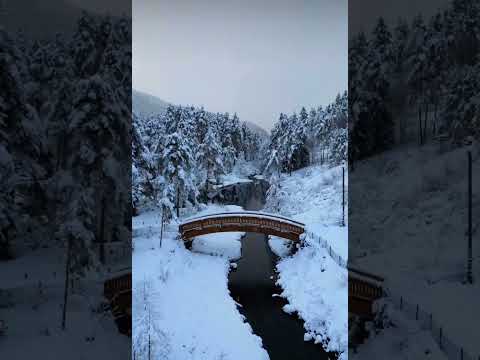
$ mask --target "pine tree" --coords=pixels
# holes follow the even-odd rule
[[[169,199],[171,202],[175,204],[176,216],[180,217],[180,207],[190,198],[196,200],[197,193],[196,193],[193,180],[191,176],[191,171],[194,165],[194,158],[190,146],[185,142],[185,138],[179,132],[175,132],[168,135],[166,139],[166,145],[162,157],[165,180],[167,182],[167,186],[172,185],[175,189],[175,193],[169,192],[168,196],[175,196]]]

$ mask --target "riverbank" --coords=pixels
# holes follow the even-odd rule
[[[231,296],[240,304],[239,309],[241,313],[252,327],[254,333],[262,338],[264,347],[269,355],[270,359],[281,360],[297,359],[295,360],[329,359],[329,355],[324,350],[321,345],[304,341],[304,324],[302,320],[295,316],[285,313],[283,309],[287,302],[279,296],[282,290],[276,283],[276,273],[275,268],[278,258],[271,250],[268,245],[267,236],[255,233],[246,233],[241,240],[241,256],[235,268],[229,273],[229,287]],[[257,211],[263,209],[265,198],[253,192],[245,203],[245,210]]]
[[[282,259],[277,263],[278,278],[277,283],[283,290],[280,295],[289,302],[284,307],[285,312],[298,315],[305,323],[304,339],[321,345],[328,351],[339,353],[339,359],[347,359],[348,337],[348,278],[346,269],[338,265],[330,256],[327,249],[321,246],[319,239],[326,241],[338,255],[347,261],[348,253],[348,217],[345,209],[345,226],[342,226],[342,166],[330,168],[325,166],[315,165],[294,172],[290,175],[282,174],[275,199],[267,199],[267,211],[273,211],[273,205],[280,214],[305,223],[307,230],[316,237],[307,236],[304,241],[305,245],[290,257],[285,240],[273,237],[268,241],[272,249]],[[345,202],[349,190],[345,188]],[[347,184],[347,175],[344,182]]]
[[[195,240],[193,246],[207,254],[186,250],[177,238],[178,223],[172,223],[167,226],[161,248],[159,243],[160,237],[160,223],[159,212],[153,209],[132,219],[134,248],[132,257],[133,273],[133,347],[136,352],[146,351],[148,345],[145,341],[149,332],[154,345],[153,350],[155,357],[167,360],[206,360],[227,359],[236,360],[251,359],[266,360],[270,358],[262,346],[262,341],[258,336],[254,335],[250,326],[239,312],[236,303],[229,294],[228,285],[228,276],[230,269],[230,261],[238,255],[242,233],[227,233],[204,236]],[[201,211],[195,214],[200,216],[218,212],[239,211],[240,207],[231,205],[223,206],[211,204],[202,207]],[[213,252],[216,256],[208,255]]]

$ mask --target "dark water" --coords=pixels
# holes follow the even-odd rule
[[[303,338],[304,334],[303,322],[295,316],[283,312],[282,307],[286,302],[278,297],[272,297],[272,294],[279,294],[280,290],[275,284],[275,255],[270,251],[265,234],[247,233],[242,240],[242,257],[237,262],[237,269],[231,272],[229,278],[229,287],[232,297],[243,306],[239,309],[253,329],[254,333],[262,338],[264,347],[272,360],[295,360],[334,359],[335,356],[327,354],[320,345],[315,345],[311,342],[304,342]],[[253,196],[247,203],[246,210],[260,210],[263,206],[262,201]]]

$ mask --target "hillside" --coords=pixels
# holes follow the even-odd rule
[[[266,130],[254,123],[249,121],[245,121],[246,126],[253,132],[260,136],[262,138],[266,138],[270,135],[269,134]]]
[[[159,114],[163,114],[168,106],[169,103],[155,96],[133,89],[132,90],[132,108],[135,113],[145,116],[147,116],[154,113]],[[243,121],[246,125],[253,133],[257,134],[260,138],[264,139],[268,138],[269,134],[266,130],[254,123],[249,121]]]
[[[479,160],[480,154],[478,145],[449,149],[435,143],[428,143],[423,146],[413,145],[398,148],[357,163],[355,171],[350,174],[350,221],[351,231],[349,255],[352,265],[367,269],[385,277],[391,301],[398,302],[401,295],[405,303],[418,304],[425,317],[432,316],[434,324],[443,328],[443,336],[471,355],[480,353],[476,334],[466,330],[480,321],[476,307],[480,289],[477,282],[472,285],[465,284],[467,257],[467,150],[473,151],[473,277],[479,279],[479,253],[477,244],[479,223],[476,215],[480,209],[479,190],[475,185],[480,173]]]
[[[132,89],[132,108],[134,112],[140,115],[146,116],[153,113],[157,113],[163,114],[170,103],[168,103],[156,97],[149,94]]]

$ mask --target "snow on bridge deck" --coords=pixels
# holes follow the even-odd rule
[[[202,235],[219,232],[253,232],[276,236],[295,241],[301,241],[301,236],[305,231],[305,224],[296,221],[276,215],[250,211],[243,211],[241,212],[231,212],[212,214],[187,219],[179,225],[179,230],[184,240],[189,241],[197,236]]]
[[[264,219],[280,221],[286,223],[296,226],[301,226],[299,227],[305,228],[305,224],[282,216],[267,213],[251,211],[243,211],[239,212],[230,212],[218,213],[206,215],[195,217],[191,217],[186,219],[181,223],[179,224],[180,226],[195,221],[218,218],[222,218],[231,216],[240,217],[242,216],[247,217],[255,217],[260,219]]]

